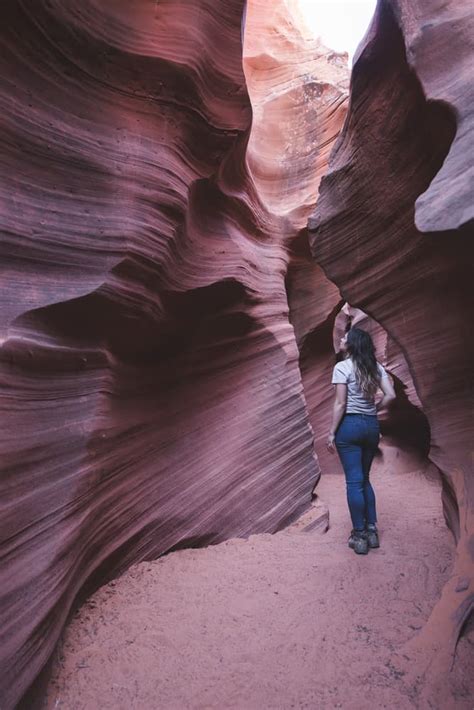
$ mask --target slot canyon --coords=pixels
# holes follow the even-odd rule
[[[3,0],[1,12],[1,242],[0,709],[95,710],[248,710],[402,708],[473,710],[474,698],[473,560],[474,544],[472,275],[474,90],[474,9],[466,0],[380,0],[349,72],[346,54],[326,47],[310,30],[296,0],[82,0]],[[356,324],[369,332],[396,391],[396,401],[380,415],[382,437],[372,470],[379,508],[380,549],[358,557],[346,546],[350,525],[341,461],[326,449],[334,396],[331,378],[341,336]]]

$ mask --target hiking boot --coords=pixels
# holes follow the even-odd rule
[[[368,548],[367,533],[364,531],[352,530],[351,534],[348,541],[348,546],[353,549],[356,554],[368,554]]]
[[[379,548],[380,546],[378,534],[376,526],[369,524],[366,531],[368,546],[370,548]]]

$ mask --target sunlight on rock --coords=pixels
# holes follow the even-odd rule
[[[304,20],[315,36],[319,36],[325,45],[339,52],[348,52],[349,58],[349,64],[351,64],[356,49],[363,37],[369,25],[376,6],[376,0],[299,0],[299,7]]]

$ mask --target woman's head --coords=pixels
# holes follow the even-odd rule
[[[352,327],[341,340],[341,347],[353,361],[354,365],[356,379],[363,392],[366,397],[373,397],[379,385],[380,377],[377,364],[374,345],[371,336],[365,331],[359,328]]]
[[[345,337],[346,349],[350,356],[357,356],[361,355],[371,357],[375,360],[375,348],[371,336],[365,331],[357,327],[353,327],[347,332]]]

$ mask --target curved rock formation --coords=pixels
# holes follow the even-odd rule
[[[338,290],[327,278],[310,255],[306,222],[315,204],[320,180],[327,168],[330,151],[341,129],[347,112],[349,72],[346,55],[329,50],[310,34],[299,14],[296,0],[252,0],[247,7],[247,29],[244,45],[244,70],[253,111],[252,129],[247,150],[248,166],[260,198],[274,218],[275,228],[288,246],[290,257],[286,279],[290,318],[300,353],[300,365],[309,417],[315,436],[315,446],[319,461],[333,465],[326,453],[327,414],[331,406],[332,390],[329,384],[334,357],[332,330],[334,318],[342,303]]]
[[[443,473],[445,515],[458,540],[455,568],[429,623],[406,652],[411,659],[420,657],[433,676],[450,666],[459,634],[472,609],[473,523],[474,492],[470,456],[472,445],[472,339],[469,332],[471,305],[469,269],[472,253],[469,237],[472,203],[468,199],[470,174],[466,167],[474,110],[468,85],[470,68],[466,58],[472,50],[472,6],[465,1],[454,5],[437,1],[408,3],[403,0],[380,0],[372,25],[354,65],[348,118],[320,190],[316,213],[310,223],[314,256],[348,301],[375,318],[402,350],[431,430],[430,458]]]
[[[248,29],[245,34],[243,64],[253,115],[252,128],[247,151],[247,161],[260,198],[271,213],[285,219],[283,231],[287,241],[294,239],[298,230],[306,226],[307,219],[315,204],[320,180],[326,169],[331,148],[340,131],[346,114],[349,77],[346,54],[339,54],[327,48],[309,32],[299,13],[297,0],[249,0],[247,8],[246,21]]]
[[[251,114],[241,63],[242,1],[129,2],[5,0],[0,35],[3,76],[8,78],[1,101],[4,170],[0,192],[2,204],[2,430],[0,618],[1,706],[12,708],[47,661],[74,602],[130,564],[178,547],[216,542],[227,537],[277,530],[308,507],[318,472],[303,394],[293,327],[289,324],[285,277],[289,258],[281,226],[260,202],[245,164]]]

